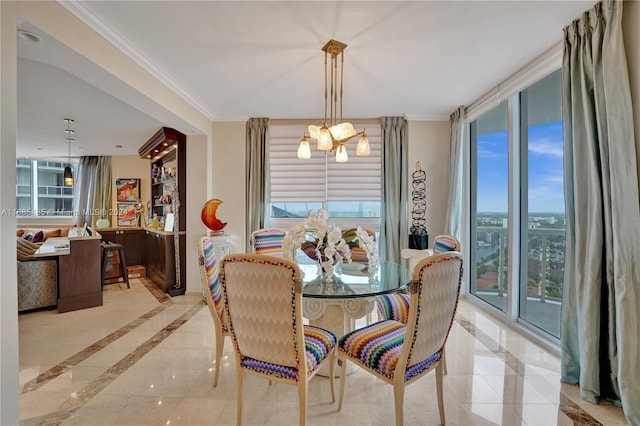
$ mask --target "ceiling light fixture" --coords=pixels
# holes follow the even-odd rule
[[[326,152],[331,151],[335,152],[337,162],[348,162],[348,155],[344,144],[359,134],[360,136],[356,149],[356,156],[370,156],[370,149],[369,142],[364,129],[360,132],[356,132],[352,124],[348,122],[342,122],[343,73],[344,59],[344,50],[347,44],[331,39],[326,43],[322,49],[325,53],[325,88],[324,95],[325,101],[324,122],[322,126],[308,125],[309,137],[305,132],[298,148],[297,156],[301,159],[311,159],[311,152],[308,138],[316,140],[318,149]],[[340,61],[337,60],[340,54]],[[330,62],[327,61],[330,56]]]
[[[70,162],[71,143],[75,140],[69,137],[76,132],[74,130],[70,129],[70,125],[75,121],[69,118],[62,119],[67,123],[67,129],[64,130],[67,135],[66,140],[68,144],[68,162]],[[74,181],[72,171],[69,163],[64,170],[64,186],[72,186]]]

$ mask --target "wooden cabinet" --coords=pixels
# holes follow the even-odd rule
[[[137,151],[141,158],[150,159],[151,205],[150,217],[157,216],[161,225],[159,230],[146,230],[144,244],[146,257],[147,275],[156,285],[172,296],[184,294],[186,289],[185,267],[186,261],[186,136],[174,129],[163,127]],[[163,232],[163,224],[169,213],[173,213],[175,223],[173,232]],[[179,261],[180,279],[176,280],[176,257]],[[174,232],[180,234],[176,245]]]
[[[144,243],[145,247],[146,261],[146,273],[148,278],[161,289],[172,296],[184,294],[186,286],[186,271],[183,266],[180,269],[180,282],[177,281],[177,277],[175,251],[175,236],[173,233],[151,230],[146,230]],[[184,250],[186,242],[186,235],[182,232],[179,236],[179,246],[181,251]],[[184,258],[181,256],[181,264],[184,264]]]
[[[120,244],[124,247],[126,264],[129,266],[138,265],[145,265],[145,260],[144,256],[145,248],[145,242],[144,244],[145,234],[143,229],[123,229],[121,230],[100,230],[100,234],[102,235],[102,240]]]
[[[58,259],[59,277],[58,308],[59,313],[99,306],[103,305],[101,273],[100,239],[96,237],[81,237],[79,238],[69,238],[69,255],[60,255]]]

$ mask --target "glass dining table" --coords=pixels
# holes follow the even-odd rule
[[[334,274],[328,279],[321,273],[315,263],[306,263],[298,261],[303,276],[303,315],[313,324],[331,330],[339,337],[352,329],[354,320],[363,317],[372,311],[375,305],[375,298],[380,295],[397,292],[407,288],[410,280],[410,274],[407,268],[403,265],[387,261],[380,261],[380,265],[374,270],[370,270],[365,264],[359,263],[340,264],[335,266]]]

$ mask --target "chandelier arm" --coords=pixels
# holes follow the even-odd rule
[[[340,74],[340,120],[341,124],[343,121],[343,117],[342,113],[343,109],[342,105],[343,101],[343,85],[344,63],[344,50],[342,50],[340,54],[341,55]]]

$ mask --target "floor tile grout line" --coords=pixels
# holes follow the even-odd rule
[[[200,311],[204,308],[204,304],[199,304],[194,306],[135,349],[135,350],[128,354],[80,391],[76,393],[77,396],[68,399],[62,403],[57,411],[42,416],[39,425],[58,425],[93,398],[145,355],[166,339]]]
[[[156,296],[161,305],[144,314],[122,327],[61,362],[44,372],[40,374],[35,378],[25,383],[22,387],[21,394],[33,391],[38,389],[44,385],[68,371],[70,367],[78,364],[136,328],[163,311],[173,304],[170,297],[165,300],[161,300]],[[146,281],[142,284],[153,294]]]
[[[512,353],[502,346],[488,335],[479,329],[472,323],[459,313],[456,312],[455,321],[473,336],[477,340],[498,357],[504,357],[505,364],[512,368],[520,377],[524,377],[525,363]],[[560,400],[558,404],[560,411],[575,422],[578,421],[582,424],[593,426],[604,426],[600,422],[575,403],[566,395],[560,391]]]

